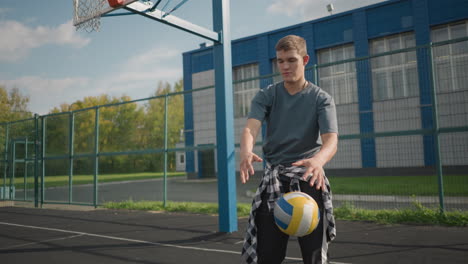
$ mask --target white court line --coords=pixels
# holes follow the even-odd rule
[[[0,250],[5,250],[9,249],[22,247],[31,245],[44,243],[54,241],[56,241],[70,239],[81,236],[83,235],[72,235],[74,236],[70,236],[58,238],[46,240],[35,242],[28,243],[11,246],[2,248],[0,248]]]
[[[154,242],[124,238],[120,237],[111,236],[82,232],[60,229],[43,227],[26,225],[17,224],[5,222],[0,222],[1,225],[4,225],[20,227],[35,229],[59,232],[73,234],[81,236],[86,236],[102,238],[130,242],[145,244],[160,246],[176,248],[183,249],[188,249],[202,251],[215,252],[233,254],[240,255],[240,252],[236,251],[225,250],[205,248],[196,247],[188,246],[183,246],[171,244]],[[287,260],[295,260],[300,261],[303,259],[301,258],[286,257]],[[349,263],[329,262],[332,264],[351,264]]]

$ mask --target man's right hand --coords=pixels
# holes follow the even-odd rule
[[[240,161],[240,175],[241,181],[244,185],[249,179],[250,175],[254,175],[254,169],[252,163],[255,162],[261,162],[264,160],[252,152],[248,152],[250,153],[241,153]]]

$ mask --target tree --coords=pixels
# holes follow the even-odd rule
[[[181,92],[183,89],[183,83],[181,79],[180,81],[176,82],[173,87],[168,83],[160,82],[154,96],[158,98],[149,100],[145,108],[146,111],[144,127],[142,137],[147,144],[153,148],[160,149],[164,147],[164,131],[165,99],[164,95],[169,94],[167,100],[168,105],[167,109],[168,113],[168,125],[167,127],[168,147],[173,148],[180,139],[180,131],[183,127],[184,123],[184,110],[183,95],[170,95],[174,92]],[[150,167],[153,169],[162,169],[163,163],[162,164],[163,155],[158,155],[150,160]],[[171,164],[170,169],[175,169],[175,153],[170,153],[168,163]]]
[[[31,118],[34,115],[28,110],[29,96],[21,94],[18,88],[13,88],[8,92],[4,86],[0,86],[0,123],[8,122],[16,120]]]

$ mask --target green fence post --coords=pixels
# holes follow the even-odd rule
[[[44,203],[45,193],[45,165],[46,145],[46,118],[48,117],[43,117],[42,120],[42,141],[41,139],[42,153],[41,158],[42,164],[41,183],[41,208]]]
[[[11,198],[13,197],[13,190],[15,174],[16,158],[16,145],[14,141],[12,143],[12,159],[10,171],[11,171],[10,176],[10,183],[9,194],[10,200],[15,200]]]
[[[34,132],[35,130],[34,147],[34,205],[36,209],[38,207],[39,199],[39,195],[38,170],[38,161],[39,151],[38,147],[39,141],[39,134],[38,127],[39,129],[38,121],[39,123],[39,118],[38,114],[34,114],[35,121],[35,125]]]
[[[167,166],[168,156],[167,158],[168,152],[168,141],[167,130],[168,124],[167,126],[168,120],[168,96],[166,92],[164,99],[164,172],[163,177],[164,181],[163,198],[163,207],[165,208],[167,204]]]
[[[438,178],[438,184],[439,200],[441,214],[445,212],[444,199],[443,174],[440,149],[439,128],[438,117],[437,94],[436,90],[435,79],[433,55],[433,43],[431,42],[429,46],[430,71],[431,93],[432,114],[433,118],[433,131],[435,150],[435,159]]]
[[[69,200],[68,198],[70,205],[72,202],[73,198],[73,158],[74,152],[73,148],[74,140],[73,134],[74,130],[74,113],[70,111],[69,128]]]
[[[24,146],[25,149],[24,162],[23,161],[24,166],[23,189],[23,198],[25,202],[27,199],[27,177],[28,169],[27,171],[28,160],[27,162],[28,156],[28,139],[26,136]]]
[[[3,191],[3,199],[6,199],[6,185],[8,170],[7,171],[8,165],[8,151],[9,131],[10,125],[8,122],[6,125],[5,148],[5,152],[4,154],[5,160],[4,172]]]
[[[315,85],[319,86],[319,82],[318,77],[319,79],[318,75],[319,77],[318,72],[318,68],[317,64],[314,64],[313,67],[314,75],[314,79]]]
[[[94,183],[94,195],[93,197],[94,207],[97,207],[98,199],[98,185],[97,187],[98,179],[98,168],[99,159],[98,155],[99,151],[99,106],[97,106],[95,112],[95,139],[94,154],[95,158],[94,171],[94,180],[93,185]]]

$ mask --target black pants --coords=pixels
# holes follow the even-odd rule
[[[258,264],[281,264],[285,257],[289,236],[281,231],[276,225],[274,219],[274,215],[268,211],[267,200],[265,193],[262,193],[262,204],[257,210],[255,218],[255,222],[257,227],[257,244]],[[300,181],[300,185],[301,191],[310,195],[318,204],[320,211],[320,220],[316,229],[309,235],[298,238],[300,246],[304,264],[326,264],[325,260],[322,260],[323,226],[323,203],[321,190],[317,190],[306,182]],[[282,181],[284,193],[289,192],[289,182]]]

